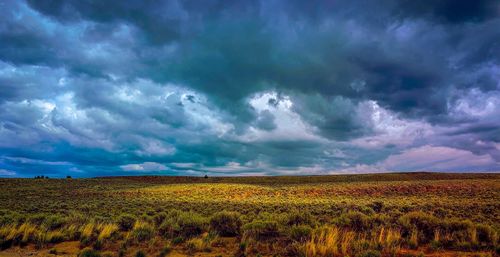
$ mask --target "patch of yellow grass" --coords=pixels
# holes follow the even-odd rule
[[[351,247],[352,243],[353,242],[354,242],[356,236],[354,231],[348,231],[344,233],[343,234],[341,238],[340,247],[342,255],[344,256],[348,255],[348,252]]]
[[[133,229],[131,230],[146,229],[152,229],[152,225],[149,223],[145,221],[141,220],[137,220],[134,224]]]
[[[45,242],[50,242],[54,243],[64,241],[65,237],[65,234],[60,230],[56,230],[54,231],[49,231],[45,233],[44,243]]]
[[[30,223],[23,223],[18,227],[15,225],[6,225],[1,227],[0,230],[0,237],[4,238],[7,240],[19,240],[23,243],[26,243],[35,240],[38,230],[37,226],[34,225]]]
[[[104,240],[109,238],[119,229],[117,225],[113,223],[109,224],[104,224],[98,237],[98,240]]]
[[[383,227],[382,227],[379,232],[378,238],[377,242],[381,245],[389,247],[392,246],[396,245],[400,242],[401,238],[401,234],[399,230],[391,229],[387,229]]]
[[[83,238],[87,238],[92,236],[95,226],[95,224],[93,223],[88,223],[81,227],[81,237]]]
[[[401,239],[401,235],[399,230],[383,228],[370,234],[358,232],[353,230],[340,229],[337,227],[325,226],[314,231],[309,241],[306,242],[301,249],[305,256],[331,257],[338,256],[351,256],[357,247],[356,242],[368,242],[372,247],[376,245],[382,245],[391,252],[395,252],[399,250],[399,244]]]
[[[24,243],[26,243],[30,241],[30,239],[34,239],[37,229],[38,228],[34,225],[29,223],[24,223],[18,228],[17,233],[19,235],[23,234],[22,235],[22,239],[20,240]]]
[[[0,237],[2,238],[6,238],[11,234],[13,230],[17,231],[16,226],[12,224],[7,224],[9,225],[5,225],[1,227],[0,228]]]
[[[304,250],[306,256],[338,256],[339,252],[338,245],[341,239],[340,236],[340,232],[338,228],[334,227],[324,227],[314,233],[309,241],[305,243]]]

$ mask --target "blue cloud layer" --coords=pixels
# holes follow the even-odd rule
[[[120,1],[113,4],[101,1],[62,1],[3,1],[0,10],[0,177],[45,175],[54,176],[90,176],[135,174],[214,175],[261,175],[430,170],[441,171],[500,171],[500,33],[500,4],[496,1],[485,0],[477,1],[312,1]]]

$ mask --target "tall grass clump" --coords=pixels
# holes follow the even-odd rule
[[[98,240],[102,241],[105,240],[110,239],[113,235],[117,233],[119,229],[118,225],[113,223],[109,223],[111,224],[103,224],[100,232],[98,236]]]
[[[151,224],[144,221],[140,220],[136,221],[130,234],[131,238],[135,240],[137,242],[142,242],[151,239],[154,235],[154,228]]]
[[[192,254],[196,252],[200,252],[203,251],[208,252],[211,250],[208,239],[206,240],[199,238],[192,238],[185,242],[185,247],[188,252]]]
[[[89,241],[93,239],[95,235],[94,233],[96,225],[95,223],[91,222],[90,222],[80,227],[79,235],[80,233],[80,241],[85,244],[88,244]]]
[[[304,252],[305,256],[309,257],[316,256],[320,257],[327,256],[339,256],[340,252],[339,245],[342,240],[340,230],[336,227],[323,227],[314,231],[312,235],[310,240],[305,243],[304,248]]]
[[[388,228],[381,228],[377,231],[366,232],[354,230],[349,228],[332,226],[324,226],[314,230],[311,235],[309,240],[305,241],[302,247],[303,255],[308,256],[330,257],[335,256],[381,256],[381,251],[388,256],[394,256],[399,250],[401,239],[399,230]]]

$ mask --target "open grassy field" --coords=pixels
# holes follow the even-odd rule
[[[220,178],[170,177],[124,177],[81,179],[0,179],[0,256],[201,256],[416,256],[420,255],[443,256],[494,256],[499,254],[500,214],[500,174],[459,174],[411,173],[407,174],[352,175],[297,177],[242,177]]]

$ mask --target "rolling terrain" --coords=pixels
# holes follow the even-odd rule
[[[26,255],[43,256],[161,256],[409,256],[427,255],[434,256],[475,255],[494,256],[499,250],[500,212],[500,174],[475,174],[406,173],[354,175],[267,177],[177,177],[157,176],[78,179],[0,179],[0,256]]]

